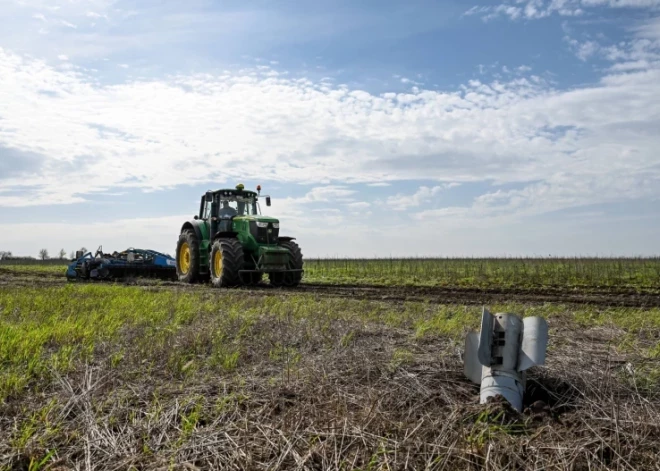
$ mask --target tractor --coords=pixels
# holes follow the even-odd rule
[[[261,215],[259,200],[261,196],[261,187],[257,185],[257,192],[246,190],[241,183],[234,188],[207,192],[201,197],[199,214],[182,226],[176,249],[176,270],[179,281],[190,283],[209,281],[216,287],[227,287],[241,285],[255,285],[261,282],[264,274],[268,274],[270,284],[279,287],[295,287],[300,283],[303,273],[303,258],[300,248],[293,237],[279,236],[279,219]],[[266,206],[271,206],[270,196],[264,196]]]

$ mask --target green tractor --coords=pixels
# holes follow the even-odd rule
[[[176,268],[179,281],[191,283],[210,279],[213,286],[220,287],[257,284],[262,280],[264,273],[268,274],[270,284],[276,286],[295,287],[300,283],[303,273],[303,258],[300,248],[293,237],[279,236],[279,219],[261,215],[259,201],[261,188],[257,185],[257,192],[246,190],[241,183],[235,189],[224,189],[208,192],[202,196],[198,215],[183,224],[177,245],[176,256]],[[264,196],[267,206],[271,205],[270,196]]]

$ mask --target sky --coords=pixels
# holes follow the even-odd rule
[[[273,202],[263,213],[280,218],[282,235],[296,236],[306,257],[333,257],[657,255],[660,231],[660,0],[347,1],[250,1],[0,0],[0,251],[36,256],[43,247],[51,253],[101,246],[107,251],[138,247],[173,253],[182,223],[197,213],[200,196],[209,189],[261,185]]]

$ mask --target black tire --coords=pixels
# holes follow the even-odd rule
[[[238,271],[244,268],[244,258],[243,247],[237,239],[220,238],[213,242],[211,253],[210,264],[211,283],[215,287],[226,287],[235,286],[241,284],[241,278]],[[219,273],[215,261],[218,254],[221,258],[220,268]]]
[[[184,230],[180,235],[177,245],[176,254],[176,269],[178,280],[182,282],[193,283],[199,279],[199,242],[193,230]],[[189,249],[189,259],[186,261],[182,260],[182,248],[186,243]],[[187,272],[185,270],[187,266]]]
[[[295,287],[300,284],[302,277],[302,272],[276,273],[269,273],[269,280],[271,285],[276,286]],[[279,244],[282,247],[288,249],[290,254],[287,268],[303,270],[303,255],[299,246],[295,241],[286,241]]]
[[[246,285],[251,286],[257,285],[262,281],[263,277],[263,273],[259,272],[254,272],[252,273],[248,273],[241,275],[241,282]]]

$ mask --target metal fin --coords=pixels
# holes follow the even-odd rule
[[[479,384],[481,383],[483,367],[479,361],[478,356],[479,338],[479,334],[475,332],[469,332],[465,340],[464,361],[464,373],[468,379],[473,382]]]
[[[522,344],[519,353],[517,370],[522,371],[526,370],[533,366],[545,364],[546,351],[548,340],[548,325],[544,318],[536,317],[528,317],[523,319],[523,327]]]
[[[484,366],[491,366],[492,362],[492,358],[491,351],[492,347],[493,325],[493,317],[488,310],[484,306],[482,313],[482,317],[480,337],[478,351],[478,361]]]

